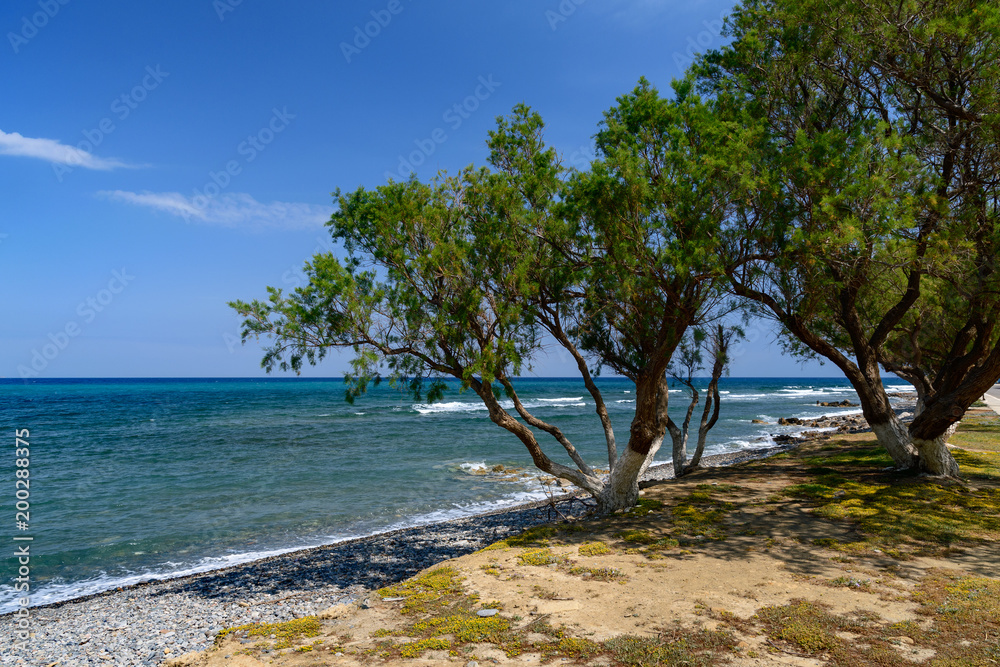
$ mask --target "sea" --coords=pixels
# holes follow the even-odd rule
[[[265,379],[96,379],[0,380],[0,418],[8,441],[0,503],[6,543],[0,585],[0,614],[16,610],[21,593],[15,591],[16,546],[30,544],[31,606],[52,603],[144,581],[176,577],[223,568],[298,549],[329,544],[374,533],[454,519],[545,498],[550,491],[520,441],[492,423],[477,396],[452,384],[441,401],[429,404],[384,384],[348,404],[342,379]],[[708,437],[707,455],[773,446],[772,434],[797,432],[801,427],[754,424],[752,420],[860,413],[859,408],[823,408],[816,401],[856,400],[856,394],[842,378],[722,378],[720,420]],[[606,448],[593,400],[579,379],[533,378],[518,381],[520,398],[533,414],[559,426],[591,465],[607,467]],[[634,407],[634,385],[626,379],[597,378],[620,443],[625,444]],[[30,454],[26,468],[17,464],[15,430],[28,429]],[[689,401],[688,389],[679,385],[671,390],[671,412],[680,419]],[[538,436],[550,458],[570,463],[561,446],[544,433]],[[15,497],[16,470],[28,470],[29,496]],[[29,522],[16,526],[17,502],[28,503]],[[889,390],[909,390],[908,385],[888,380]],[[657,458],[669,462],[670,446],[666,443]]]

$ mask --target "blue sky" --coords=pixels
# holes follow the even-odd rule
[[[421,179],[485,160],[485,136],[497,117],[523,101],[543,114],[549,140],[572,166],[585,167],[600,114],[644,76],[665,92],[696,50],[721,45],[721,19],[732,3],[592,0],[435,3],[412,0],[268,3],[258,0],[177,0],[171,3],[63,0],[7,0],[0,9],[0,77],[5,103],[0,109],[0,377],[261,376],[259,347],[238,345],[239,320],[225,302],[263,296],[265,285],[295,288],[303,261],[330,245],[323,224],[332,210],[331,191],[376,186],[413,168]],[[835,369],[780,357],[767,326],[758,326],[733,363],[735,376],[836,375]],[[536,364],[540,375],[574,375],[572,364],[557,355]],[[305,376],[340,376],[347,364],[334,357]]]

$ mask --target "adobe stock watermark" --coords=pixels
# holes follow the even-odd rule
[[[586,2],[586,0],[561,0],[555,10],[546,10],[545,15],[546,20],[553,31],[557,30],[560,25],[568,20],[571,15],[574,14],[578,7]]]
[[[225,20],[227,14],[233,12],[236,8],[242,4],[243,0],[213,0],[212,6],[221,22]]]
[[[70,345],[71,341],[83,332],[84,326],[93,322],[135,278],[123,269],[111,271],[111,278],[104,287],[95,294],[86,298],[77,305],[75,312],[79,319],[69,320],[62,328],[47,335],[48,341],[39,347],[31,350],[31,358],[27,365],[23,364],[18,365],[17,371],[21,379],[25,379],[39,377],[60,354]]]
[[[107,116],[98,121],[93,128],[82,130],[83,139],[75,147],[87,154],[93,153],[117,128],[115,120],[124,121],[145,101],[150,93],[158,88],[164,80],[170,76],[170,72],[164,72],[159,64],[155,66],[146,66],[142,79],[128,91],[117,96],[110,102],[109,109],[112,115]],[[57,181],[61,183],[66,175],[72,172],[74,168],[81,165],[83,160],[82,155],[76,157],[76,163],[53,163],[53,168]]]
[[[592,145],[581,145],[567,156],[567,160],[570,166],[580,171],[588,169],[593,161],[597,159],[596,147]]]
[[[672,56],[674,62],[677,67],[679,74],[683,76],[687,69],[694,61],[696,57],[721,37],[727,12],[723,11],[719,16],[719,20],[710,20],[701,21],[706,30],[699,31],[695,37],[688,35],[687,40],[687,49],[682,53],[676,50]]]
[[[59,12],[62,6],[69,4],[70,0],[40,0],[37,4],[39,10],[30,15],[22,16],[20,30],[16,33],[12,31],[7,33],[7,38],[15,54],[19,54],[21,48],[37,35]]]
[[[447,108],[442,114],[442,120],[453,132],[458,130],[502,84],[494,79],[492,74],[478,77],[478,84],[472,94]],[[414,140],[415,149],[405,156],[400,153],[396,174],[386,170],[384,176],[388,179],[398,180],[405,179],[434,154],[439,146],[448,140],[449,136],[442,126],[431,131],[427,137]]]
[[[297,117],[285,108],[279,109],[274,107],[270,118],[257,132],[250,134],[236,146],[235,151],[239,157],[227,161],[220,171],[209,171],[208,180],[201,188],[195,188],[191,203],[196,210],[203,211],[208,205],[210,200],[222,193],[232,183],[232,179],[241,174],[244,167],[254,161],[290,124]],[[180,213],[186,220],[190,221],[190,213],[186,212]]]
[[[384,9],[372,10],[370,14],[373,20],[355,26],[351,41],[342,41],[339,46],[348,65],[358,55],[371,44],[373,40],[380,36],[383,30],[388,27],[395,17],[402,13],[405,8],[401,0],[389,0]]]

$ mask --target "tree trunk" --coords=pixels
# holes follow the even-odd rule
[[[655,440],[638,473],[637,479],[641,479],[643,475],[650,466],[651,465],[656,454],[661,447],[664,438],[662,436]]]
[[[910,469],[916,467],[918,462],[917,453],[911,441],[906,425],[892,412],[885,422],[870,425],[879,443],[889,454],[899,469]]]
[[[647,459],[652,459],[652,453],[648,456],[638,453],[629,446],[619,457],[603,489],[594,496],[597,502],[596,514],[605,515],[620,510],[629,509],[635,506],[639,497],[638,477],[646,464]]]
[[[943,434],[935,439],[927,440],[913,438],[912,442],[919,452],[920,458],[920,470],[931,475],[946,477],[959,477],[959,467],[946,445],[947,436]]]
[[[898,417],[892,408],[881,380],[878,364],[874,362],[872,356],[864,367],[859,367],[855,373],[848,374],[848,378],[858,394],[863,413],[870,427],[876,436],[880,445],[884,447],[899,469],[912,469],[918,466],[918,453],[911,441],[907,428]]]
[[[686,472],[687,466],[687,458],[686,451],[688,435],[687,429],[682,430],[673,425],[672,429],[668,427],[672,442],[672,461],[675,477],[680,477]]]

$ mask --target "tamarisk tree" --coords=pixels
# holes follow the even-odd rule
[[[994,3],[969,0],[890,2],[886,0],[744,0],[728,22],[733,44],[702,59],[697,68],[702,83],[732,115],[761,128],[753,196],[747,197],[742,218],[750,259],[733,261],[729,272],[733,291],[782,324],[791,351],[823,357],[839,367],[858,393],[864,414],[880,442],[899,466],[939,475],[956,475],[959,469],[941,437],[995,378],[1000,355],[993,344],[992,316],[1000,307],[992,281],[962,280],[963,289],[976,293],[964,318],[949,318],[956,326],[937,327],[942,351],[932,372],[941,382],[935,391],[925,391],[924,411],[907,427],[895,416],[880,377],[880,367],[901,368],[904,333],[915,325],[914,309],[934,309],[931,296],[921,301],[928,277],[955,269],[950,257],[976,255],[970,246],[996,234],[995,177],[998,160],[997,126],[1000,121],[1000,11]],[[983,262],[969,259],[963,269],[978,273]]]
[[[486,405],[490,420],[519,438],[540,470],[569,481],[593,495],[602,514],[635,505],[638,494],[637,478],[661,444],[667,420],[667,369],[672,353],[719,281],[718,259],[726,213],[716,153],[724,138],[710,111],[685,88],[668,102],[645,82],[608,112],[597,138],[598,158],[587,173],[571,175],[543,140],[541,118],[520,105],[489,134],[489,166],[423,183],[415,179],[336,195],[338,207],[328,226],[349,254],[345,261],[329,254],[317,255],[304,267],[309,283],[289,294],[269,287],[269,300],[229,304],[244,318],[243,338],[268,337],[262,367],[300,370],[304,363],[317,364],[333,348],[353,350],[347,393],[350,401],[364,393],[370,383],[386,378],[432,400],[441,396],[446,378],[455,378]],[[519,397],[517,377],[552,341],[570,353],[591,396],[606,439],[610,475],[599,475],[558,427],[531,414]],[[611,420],[590,368],[604,365],[624,373],[636,383],[636,409],[626,446],[619,452]],[[560,444],[572,465],[558,463],[545,453],[539,439],[548,437]]]

